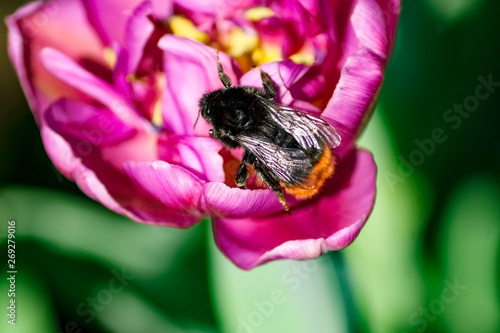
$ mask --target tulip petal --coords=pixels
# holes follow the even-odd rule
[[[88,14],[90,21],[95,29],[99,34],[104,44],[109,46],[116,42],[123,46],[124,40],[124,34],[125,28],[135,8],[146,1],[142,0],[123,0],[119,1],[113,0],[84,0],[83,2]],[[161,19],[167,19],[173,12],[172,1],[166,0],[148,0],[152,8],[154,17]]]
[[[47,122],[54,128],[58,128],[59,133],[65,133],[75,138],[96,146],[101,146],[112,145],[131,137],[137,133],[137,131],[125,125],[112,113],[107,109],[93,106],[70,100],[62,99],[52,104],[51,111],[47,113]]]
[[[78,62],[91,63],[102,69],[103,75],[110,73],[109,69],[105,69],[106,64],[104,58],[104,46],[89,24],[83,7],[79,0],[36,2],[23,6],[15,13],[7,18],[6,22],[9,28],[9,54],[20,79],[29,102],[37,121],[40,122],[44,110],[51,102],[62,97],[80,98],[81,94],[75,89],[62,82],[49,73],[40,60],[39,53],[44,47],[51,47],[65,53],[69,57]]]
[[[375,0],[360,0],[355,3],[350,20],[350,28],[345,31],[343,57],[347,57],[343,65],[340,78],[334,90],[333,95],[322,114],[323,118],[328,120],[338,131],[342,138],[342,142],[336,152],[341,156],[346,155],[354,146],[354,142],[366,124],[377,102],[383,79],[383,75],[387,60],[387,56],[392,50],[391,40],[394,30],[388,36],[386,17],[392,17],[391,20],[395,21],[399,12],[399,4],[392,3],[389,10],[386,5],[381,8]],[[396,17],[386,15],[397,11]],[[392,30],[398,22],[392,22]]]
[[[107,208],[138,222],[150,224],[182,228],[188,227],[201,220],[196,214],[188,215],[182,210],[173,209],[164,205],[146,192],[141,188],[136,188],[124,183],[120,190],[122,192],[120,200],[116,199],[118,195],[115,188],[117,184],[110,185],[102,181],[94,170],[82,164],[74,170],[75,181],[83,192],[90,197],[107,207]],[[126,193],[129,197],[123,199],[123,193]]]
[[[132,73],[136,71],[139,65],[139,63],[143,55],[144,49],[149,38],[152,34],[154,30],[154,25],[148,17],[152,11],[152,7],[149,2],[145,2],[135,10],[126,27],[126,38],[125,43],[128,56],[128,64],[126,74]]]
[[[116,172],[121,173],[123,163],[131,161],[152,161],[158,159],[157,135],[138,131],[124,124],[108,109],[63,99],[52,104],[45,115],[45,121],[51,128],[62,136],[72,145],[75,155],[82,158],[85,163],[88,158],[93,159],[93,154],[98,154],[103,163],[116,168]],[[101,161],[94,166],[100,168]]]
[[[160,159],[169,163],[181,166],[185,168],[203,180],[217,182],[224,182],[225,176],[222,156],[218,153],[222,148],[221,144],[217,141],[211,138],[205,137],[181,136],[163,133],[158,140],[158,154]]]
[[[269,75],[276,87],[278,96],[277,100],[281,103],[287,105],[291,104],[296,98],[301,99],[307,99],[302,96],[298,96],[292,95],[293,85],[301,79],[305,75],[309,68],[308,66],[297,64],[289,60],[267,63],[260,66],[260,70],[257,67],[244,74],[239,84],[244,85],[257,87],[263,89],[262,81],[260,71],[261,70]]]
[[[292,259],[309,259],[314,258],[328,251],[341,249],[347,246],[355,239],[371,212],[375,196],[375,189],[376,167],[371,154],[365,151],[354,151],[339,163],[337,172],[328,184],[321,195],[312,201],[292,209],[291,215],[280,214],[259,218],[215,218],[213,225],[217,245],[235,264],[244,269],[250,269],[256,266],[272,260],[287,258]]]
[[[359,133],[371,112],[375,106],[383,79],[384,72],[380,57],[365,49],[362,49],[348,58],[345,65],[342,70],[340,79],[335,89],[331,99],[321,116],[324,119],[329,121],[336,129],[342,138],[342,142],[336,151],[340,156],[345,156],[354,146],[354,142]]]
[[[218,89],[223,88],[217,72],[217,55],[215,50],[197,41],[172,35],[166,35],[159,41],[159,47],[165,51],[164,69],[167,80],[167,84],[162,101],[162,111],[165,126],[176,134],[187,135],[197,134],[207,136],[210,127],[203,119],[199,118],[196,128],[192,128],[199,116],[199,101],[205,93]],[[219,57],[225,72],[230,78],[233,84],[237,85],[238,77],[235,73],[234,65],[226,54],[219,52]]]
[[[42,139],[48,155],[58,170],[71,180],[74,180],[83,192],[109,209],[141,223],[178,227],[187,227],[199,221],[202,214],[193,210],[189,215],[183,209],[167,206],[144,189],[141,184],[137,184],[127,175],[122,174],[121,171],[107,164],[99,155],[98,149],[94,148],[90,149],[84,157],[79,157],[75,155],[78,145],[72,144],[68,141],[76,141],[72,136],[64,137],[49,126],[43,125],[41,129]],[[196,185],[190,184],[191,189],[196,188]]]
[[[30,106],[32,110],[39,110],[38,102],[35,96],[35,92],[33,91],[32,82],[30,81],[29,72],[24,63],[24,39],[22,35],[21,29],[16,22],[21,18],[30,15],[38,10],[43,4],[41,1],[39,2],[34,2],[26,4],[17,11],[11,16],[7,17],[6,22],[8,29],[8,50],[10,58],[20,80],[21,85],[24,91]],[[38,118],[38,113],[34,116]]]
[[[157,125],[159,120],[158,114],[153,118],[159,106],[166,79],[162,71],[163,53],[158,47],[158,41],[167,32],[167,28],[162,22],[158,22],[152,19],[153,8],[150,2],[145,2],[138,6],[134,11],[127,25],[126,30],[125,47],[119,50],[117,57],[117,61],[114,72],[114,85],[135,107],[146,119],[151,120]]]
[[[183,8],[195,13],[203,13],[211,15],[222,15],[240,8],[244,8],[248,7],[258,1],[252,0],[183,0],[181,1],[175,1],[176,4]]]
[[[86,195],[99,202],[111,210],[135,220],[139,220],[139,218],[121,206],[115,199],[111,197],[107,190],[100,180],[96,177],[95,173],[83,164],[81,160],[74,155],[72,148],[68,142],[61,136],[48,126],[42,125],[41,130],[41,134],[44,145],[48,155],[61,173],[71,180],[74,180]]]
[[[312,67],[296,63],[290,60],[283,60],[285,61],[267,63],[260,66],[260,69],[255,68],[244,74],[240,81],[240,85],[245,85],[257,87],[262,89],[262,82],[260,72],[261,70],[269,75],[277,90],[277,101],[282,104],[292,106],[298,101],[312,103],[324,93],[325,89],[325,83],[326,79],[324,73],[320,72],[319,67]]]
[[[399,18],[401,10],[401,0],[378,0],[379,5],[382,10],[385,20],[386,30],[388,41],[389,47],[388,54],[392,54],[392,48],[394,47],[397,27],[399,22]]]
[[[195,176],[184,168],[167,163],[163,161],[156,161],[152,162],[129,162],[124,165],[126,171],[137,183],[154,197],[168,207],[175,211],[181,211],[191,218],[186,218],[186,224],[179,227],[186,227],[190,225],[203,217],[198,208],[201,200],[203,186],[200,180]]]
[[[263,215],[278,213],[283,211],[283,207],[279,202],[275,193],[269,189],[265,189],[249,190],[229,187],[223,183],[210,182],[205,184],[204,188],[204,192],[207,208],[212,216],[223,216],[226,218],[241,218],[250,216]]]
[[[385,22],[384,21],[384,14],[381,9],[376,0],[358,0],[356,5],[350,18],[350,20],[361,47],[367,48],[385,60],[388,49],[388,41]]]
[[[157,140],[155,136],[144,133],[128,134],[126,139],[106,142],[107,137],[101,137],[92,131],[86,132],[84,127],[81,134],[70,127],[71,122],[83,121],[83,127],[85,122],[99,122],[99,117],[93,117],[91,113],[96,111],[85,105],[62,101],[53,104],[47,111],[42,132],[42,138],[49,157],[60,171],[70,179],[74,180],[82,190],[90,197],[100,202],[110,209],[139,222],[176,227],[186,227],[200,220],[201,213],[194,211],[189,215],[183,208],[168,206],[149,192],[132,177],[125,173],[124,166],[128,163],[142,163],[139,161],[151,161],[157,158]],[[107,111],[111,118],[116,120],[111,113]],[[107,125],[100,129],[109,129]],[[60,110],[71,106],[71,109]],[[98,138],[100,145],[95,142]]]
[[[151,124],[138,115],[116,91],[110,85],[99,78],[86,71],[72,60],[63,54],[51,48],[45,48],[40,55],[42,61],[48,70],[55,76],[67,83],[67,84],[76,88],[107,106],[120,119],[126,124],[133,128],[141,128],[148,131],[153,131]]]
[[[42,123],[41,130],[41,135],[44,146],[48,156],[60,172],[69,179],[74,181],[74,171],[81,161],[78,157],[76,157],[69,143],[60,135],[48,126]]]

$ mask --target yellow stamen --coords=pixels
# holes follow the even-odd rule
[[[246,11],[244,15],[247,20],[256,22],[269,17],[275,16],[275,14],[270,8],[266,7],[255,7]]]
[[[310,53],[296,53],[289,57],[292,61],[298,64],[312,65],[315,61],[315,57],[314,54]]]
[[[239,57],[243,55],[251,52],[255,50],[258,44],[258,37],[254,35],[250,35],[246,33],[240,27],[236,27],[231,30],[229,34],[229,38],[228,53],[233,57]]]
[[[159,127],[161,127],[163,124],[162,107],[161,98],[154,104],[153,115],[151,121],[153,124]]]
[[[111,48],[107,47],[104,49],[104,53],[103,55],[104,59],[109,66],[110,68],[114,69],[115,66],[117,62],[117,57],[116,52]]]
[[[281,49],[279,46],[275,45],[263,45],[254,51],[252,55],[252,60],[256,65],[260,65],[269,62],[278,61],[282,60]]]
[[[193,23],[193,22],[186,18],[179,16],[173,15],[169,20],[170,27],[175,35],[182,37],[190,38],[199,41],[206,44],[209,40],[209,36],[208,34],[197,29]]]
[[[166,77],[164,73],[157,73],[156,78],[156,87],[155,87],[158,94],[158,97],[153,109],[153,113],[152,115],[151,122],[155,125],[159,127],[163,126],[162,103],[162,93],[166,86],[167,81]]]

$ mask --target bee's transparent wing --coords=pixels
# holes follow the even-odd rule
[[[321,119],[295,109],[281,105],[269,99],[261,98],[261,100],[266,107],[272,119],[295,138],[300,145],[305,148],[313,148],[322,149],[323,143],[327,143],[332,149],[340,145],[341,138],[337,131],[328,123]]]
[[[279,146],[262,138],[247,136],[239,136],[238,139],[242,146],[256,156],[264,168],[265,167],[269,169],[288,185],[294,185],[299,186],[306,180],[310,173],[311,167],[310,160],[304,151],[304,150],[296,148],[287,148]]]

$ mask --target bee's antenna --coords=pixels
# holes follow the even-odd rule
[[[197,124],[201,114],[201,110],[199,110],[198,115],[195,122],[193,126],[193,130],[195,128]]]
[[[260,72],[263,85],[265,91],[268,98],[274,99],[275,98],[277,93],[276,88],[270,77],[267,73],[262,70],[261,66],[258,67],[258,68]]]
[[[231,87],[231,82],[229,78],[224,72],[222,65],[219,58],[219,52],[218,50],[216,54],[217,56],[217,62],[218,74],[221,81],[225,88],[227,88]]]

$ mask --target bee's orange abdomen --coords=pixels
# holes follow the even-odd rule
[[[325,148],[321,157],[317,164],[314,167],[311,173],[307,179],[300,186],[296,187],[288,187],[284,186],[285,192],[294,196],[299,199],[306,199],[311,197],[318,193],[318,192],[322,187],[327,179],[333,174],[335,166],[335,162],[331,151],[329,147],[325,147]]]

